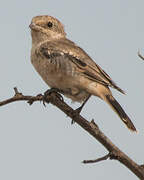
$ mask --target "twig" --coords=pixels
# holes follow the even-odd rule
[[[57,93],[51,93],[46,96],[39,94],[41,95],[33,96],[25,96],[16,89],[18,88],[14,88],[15,94],[13,97],[6,100],[0,102],[0,106],[1,106],[17,101],[27,101],[30,105],[34,103],[32,102],[39,101],[44,101],[48,103],[50,103],[54,105],[61,110],[68,116],[78,124],[96,139],[108,150],[109,154],[102,158],[99,158],[99,162],[100,160],[104,160],[104,158],[108,158],[117,160],[124,165],[130,170],[138,177],[142,180],[144,180],[144,170],[143,166],[139,165],[131,159],[117,147],[112,143],[108,137],[104,135],[104,134],[95,123],[93,119],[91,122],[88,121],[80,115],[63,101],[59,96]]]
[[[100,158],[98,158],[94,160],[85,160],[81,162],[85,164],[92,163],[96,163],[101,161],[106,160],[110,157],[110,153],[108,153],[108,154]]]
[[[144,59],[144,58],[140,53],[138,50],[138,55],[143,61]]]
[[[43,96],[42,95],[32,96],[25,96],[17,90],[16,86],[14,89],[15,93],[15,95],[13,97],[6,100],[0,102],[0,106],[6,105],[13,102],[20,101],[26,101],[31,105],[33,102],[38,101],[42,101],[43,100]]]

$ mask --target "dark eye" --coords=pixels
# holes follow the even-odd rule
[[[47,24],[47,25],[50,29],[53,25],[52,22],[49,21]]]

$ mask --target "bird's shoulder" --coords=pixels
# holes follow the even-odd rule
[[[53,54],[62,55],[60,56],[66,55],[72,58],[75,58],[81,60],[83,63],[88,64],[94,67],[95,66],[96,68],[96,64],[84,50],[78,46],[73,42],[70,40],[65,38],[61,38],[61,39],[50,41],[46,41],[42,43],[40,43],[40,44],[37,49],[36,49],[38,53],[44,53],[46,55],[47,52],[47,55]]]

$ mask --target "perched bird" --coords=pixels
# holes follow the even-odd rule
[[[83,102],[82,106],[79,109],[80,112],[82,108],[91,95],[97,96],[107,102],[131,131],[136,131],[136,129],[132,122],[120,105],[115,99],[112,94],[109,88],[110,87],[114,88],[124,94],[124,91],[117,86],[106,72],[90,58],[87,53],[73,42],[66,38],[66,34],[63,26],[60,21],[55,18],[51,16],[44,15],[42,16],[37,16],[33,18],[30,25],[32,40],[31,61],[36,70],[42,78],[51,88],[55,88],[59,90],[66,96],[74,101]]]

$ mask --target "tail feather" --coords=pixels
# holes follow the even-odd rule
[[[106,101],[118,115],[121,119],[131,131],[136,131],[136,129],[134,125],[130,119],[121,106],[114,98],[112,95],[106,95],[105,98]]]

